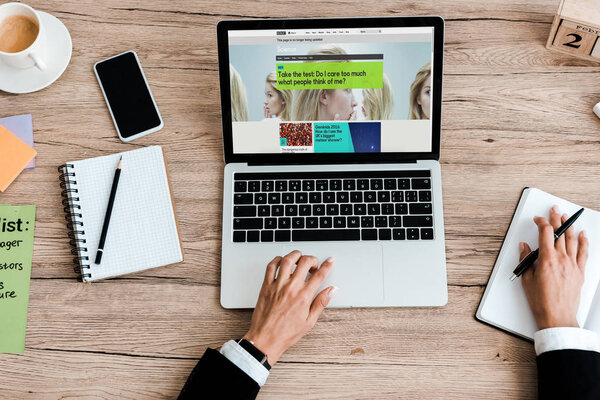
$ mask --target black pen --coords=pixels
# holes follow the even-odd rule
[[[110,194],[107,208],[101,234],[97,252],[95,260],[95,264],[100,264],[102,258],[104,245],[110,221],[115,198],[121,171],[122,159],[122,155],[115,171],[112,187]]]
[[[537,259],[539,255],[539,249],[537,249],[529,253],[517,266],[513,272],[513,274],[510,279],[512,281],[523,274]],[[554,239],[555,241],[576,221],[583,212],[585,208],[582,208],[574,214],[561,225],[554,233]]]

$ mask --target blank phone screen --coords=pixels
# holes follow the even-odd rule
[[[152,99],[151,94],[140,67],[133,53],[129,52],[96,64],[96,70],[121,136],[127,138],[161,125],[160,117]]]

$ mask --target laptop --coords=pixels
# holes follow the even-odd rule
[[[224,176],[221,287],[220,301],[224,308],[254,308],[268,261],[297,249],[322,261],[332,255],[337,262],[321,288],[333,285],[341,288],[329,307],[371,307],[444,306],[447,302],[447,288],[440,157],[441,110],[444,21],[440,16],[419,17],[239,20],[220,21],[217,27],[225,164]]]

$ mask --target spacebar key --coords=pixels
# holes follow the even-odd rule
[[[292,230],[292,241],[336,241],[351,240],[360,241],[360,229],[323,229],[321,230]]]

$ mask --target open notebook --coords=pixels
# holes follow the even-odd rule
[[[73,251],[77,270],[82,281],[93,281],[184,261],[163,151],[160,146],[152,146],[122,153],[79,161],[69,162],[59,168],[65,208]],[[123,158],[122,170],[105,244],[101,265],[93,264],[98,245],[116,167],[122,154]]]
[[[533,250],[538,248],[538,230],[533,220],[534,216],[543,216],[548,218],[550,208],[554,205],[558,205],[561,212],[571,215],[582,207],[534,188],[526,188],[523,192],[497,259],[489,281],[476,314],[479,320],[528,339],[532,339],[537,327],[527,302],[520,278],[510,281],[511,274],[519,261],[518,243],[522,241],[527,242]],[[600,333],[600,291],[599,287],[600,275],[600,213],[586,208],[573,226],[577,235],[584,228],[590,243],[589,254],[585,272],[585,280],[582,290],[577,318],[581,327]]]

